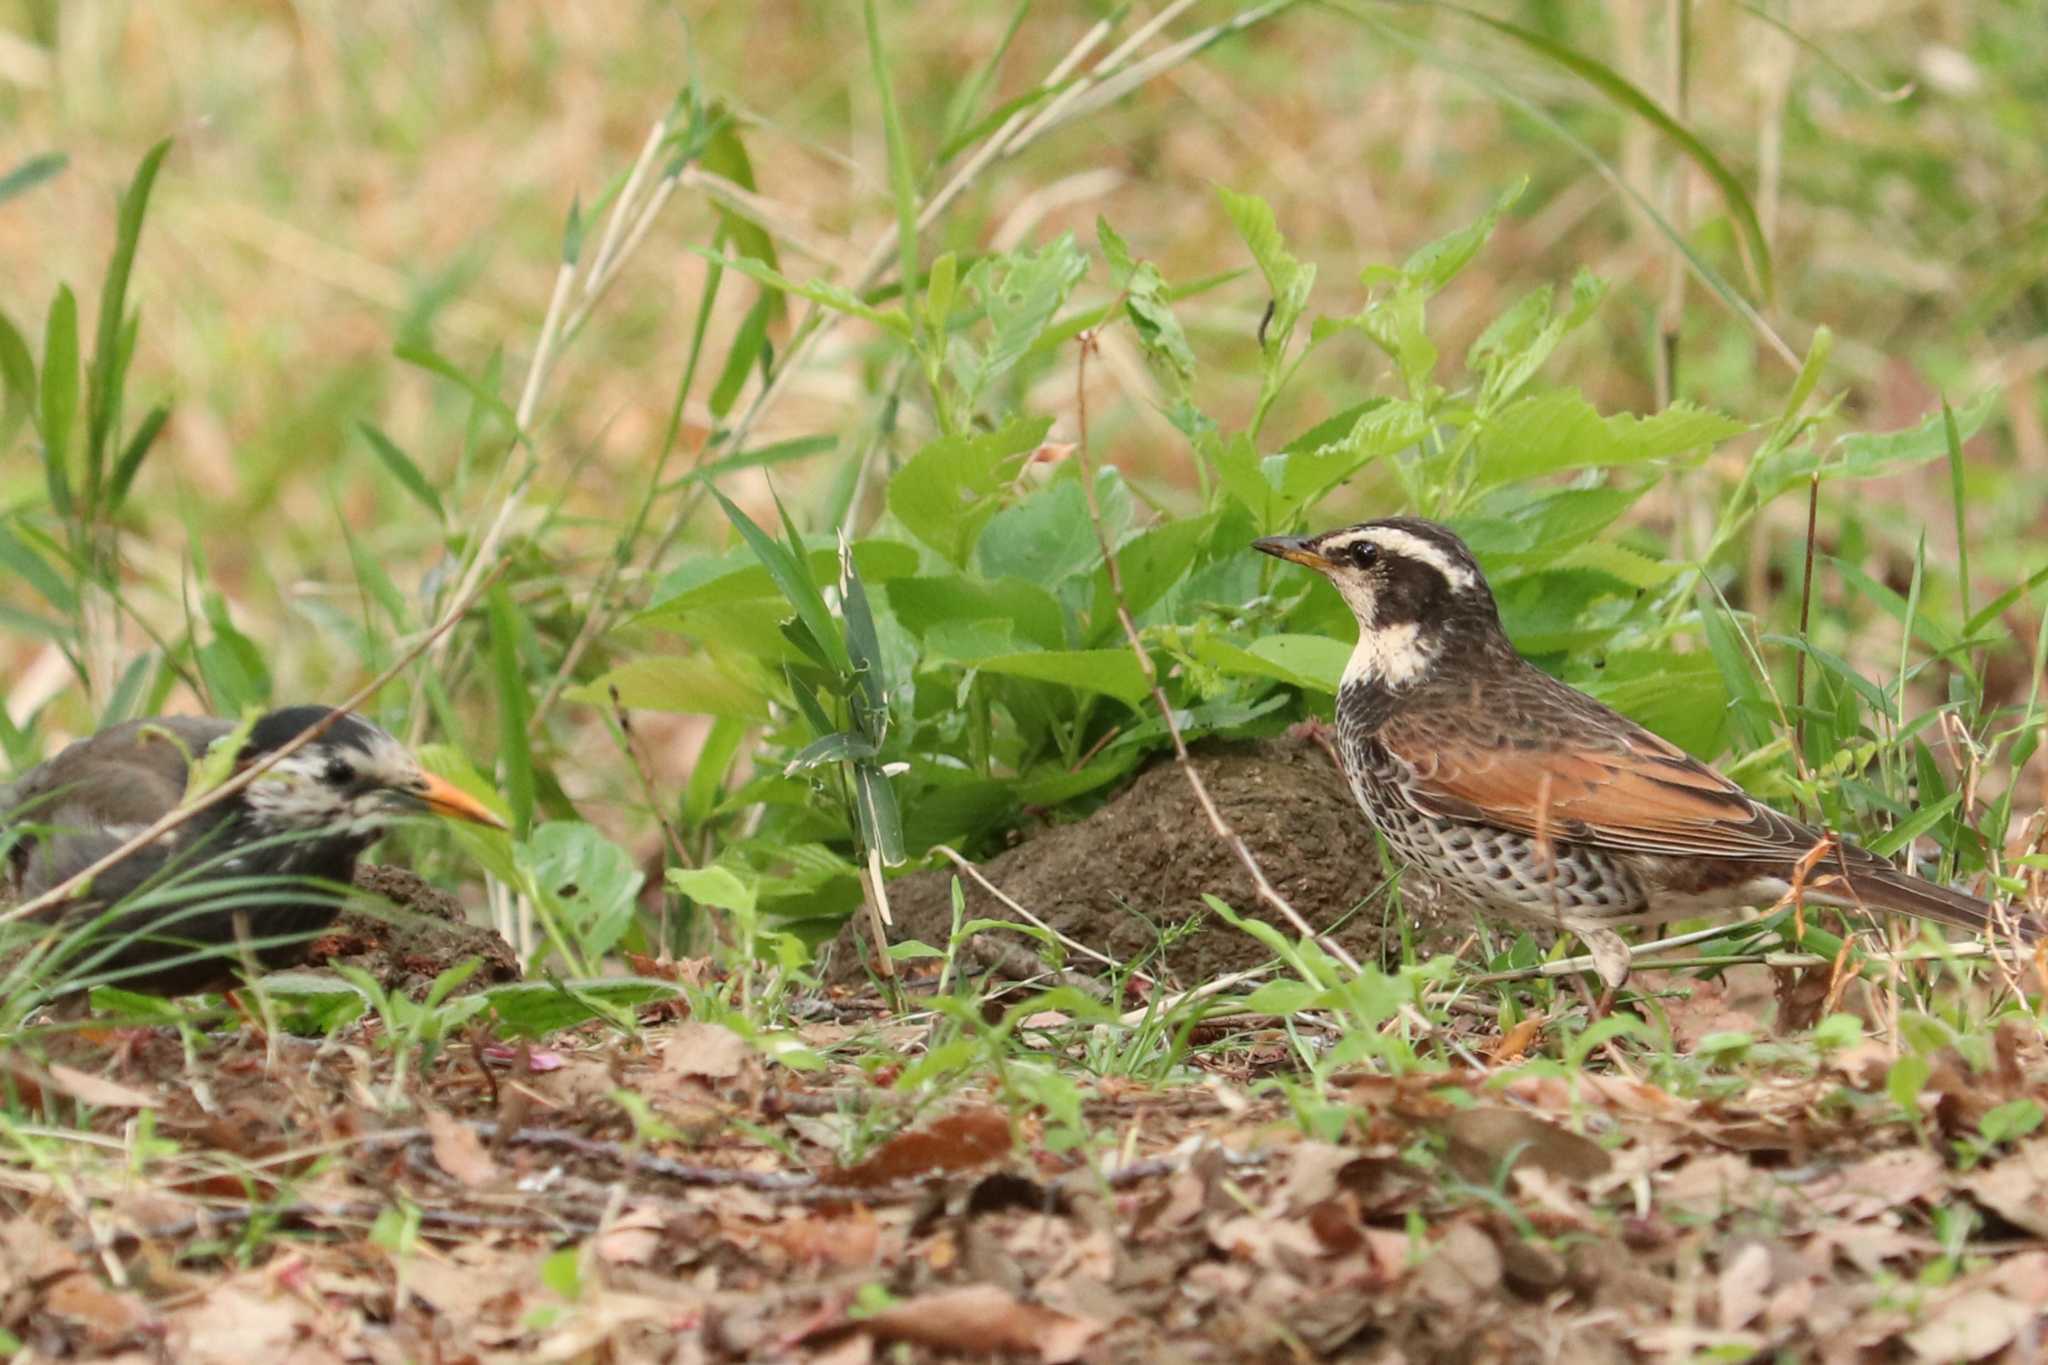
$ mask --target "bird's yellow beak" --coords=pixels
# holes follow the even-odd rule
[[[1264,553],[1322,572],[1328,572],[1332,566],[1331,562],[1312,547],[1311,538],[1294,536],[1273,536],[1254,540],[1252,547]]]
[[[432,813],[445,818],[457,819],[500,830],[509,829],[506,823],[484,805],[452,783],[432,773],[425,773],[414,796]]]

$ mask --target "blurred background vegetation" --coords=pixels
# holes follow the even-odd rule
[[[2042,372],[2048,365],[2048,31],[2026,3],[1538,3],[1492,7],[1344,4],[880,2],[885,59],[872,63],[861,5],[829,0],[695,7],[617,0],[542,7],[483,3],[0,0],[0,170],[54,169],[0,201],[0,307],[39,358],[59,284],[78,290],[83,350],[118,229],[117,201],[150,147],[169,137],[127,295],[142,317],[125,386],[130,430],[158,403],[170,411],[112,522],[124,608],[65,622],[21,567],[53,530],[35,426],[18,400],[0,420],[0,512],[16,519],[0,651],[10,756],[19,763],[100,722],[111,696],[147,710],[342,696],[445,605],[462,558],[508,506],[496,632],[467,626],[424,684],[395,683],[378,708],[408,724],[425,691],[453,743],[547,812],[592,821],[644,857],[660,849],[647,794],[684,791],[714,724],[682,700],[635,720],[637,775],[594,678],[660,645],[625,623],[696,557],[738,545],[730,521],[685,473],[704,459],[729,461],[717,487],[772,533],[776,491],[803,532],[864,534],[886,520],[884,478],[943,428],[880,329],[842,326],[781,374],[801,304],[715,274],[711,256],[773,253],[786,277],[852,282],[898,218],[878,63],[900,117],[914,192],[927,196],[1100,23],[1092,64],[1135,37],[1144,78],[979,171],[922,240],[922,260],[1034,248],[1071,231],[1094,252],[1100,217],[1171,283],[1210,282],[1174,304],[1196,363],[1193,403],[1226,432],[1254,421],[1267,292],[1215,187],[1263,198],[1295,258],[1318,264],[1315,311],[1350,315],[1373,295],[1358,273],[1471,223],[1524,180],[1489,244],[1430,304],[1429,331],[1453,358],[1527,293],[1596,274],[1610,290],[1544,370],[1610,414],[1691,402],[1756,429],[1656,483],[1627,511],[1624,538],[1681,564],[1706,558],[1720,596],[1765,635],[1797,629],[1808,517],[1803,479],[1719,544],[1718,523],[1824,327],[1833,339],[1809,412],[1834,405],[1821,437],[1919,428],[1947,400],[1972,419],[1959,453],[1822,489],[1818,541],[1833,570],[1815,577],[1813,641],[1874,675],[1904,674],[1902,633],[1935,621],[1934,651],[2041,567],[2048,465]],[[1129,329],[1108,328],[1086,374],[1090,453],[1120,470],[1152,517],[1194,516],[1211,495],[1168,388]],[[523,444],[510,434],[570,240],[589,244],[659,118],[720,131],[696,162],[721,180],[680,182],[538,386]],[[1278,399],[1272,426],[1283,440],[1395,387],[1387,358],[1357,332],[1319,346]],[[2036,681],[2039,599],[2017,591],[1969,645],[1972,708],[2027,707]],[[1039,345],[1007,376],[1002,410],[1050,419],[1053,444],[1078,436],[1074,345]],[[1314,525],[1413,508],[1383,459],[1315,506]],[[1118,297],[1099,260],[1073,293],[1074,315]],[[1914,674],[1915,708],[1950,699],[1940,670]],[[738,441],[770,375],[783,388]],[[1789,675],[1794,651],[1767,648],[1768,673]],[[532,474],[517,504],[505,502],[511,470]],[[1951,774],[1968,763],[1930,732]]]

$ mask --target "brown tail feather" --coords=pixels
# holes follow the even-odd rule
[[[1876,868],[1854,867],[1849,878],[1850,892],[1827,891],[1827,883],[1841,884],[1840,874],[1818,877],[1817,899],[1897,913],[1964,928],[1987,937],[2014,938],[2030,945],[2048,936],[2048,926],[2036,917],[2016,909],[1999,907],[1968,893],[1951,889],[1881,864]]]

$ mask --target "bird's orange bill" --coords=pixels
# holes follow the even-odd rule
[[[420,801],[434,814],[470,822],[501,830],[509,828],[505,822],[480,802],[453,784],[435,774],[424,774],[422,787],[417,794]]]
[[[1253,548],[1273,556],[1320,571],[1325,571],[1331,567],[1330,561],[1314,549],[1310,539],[1305,537],[1273,536],[1253,541]]]

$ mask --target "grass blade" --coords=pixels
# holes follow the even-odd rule
[[[65,153],[47,153],[27,159],[0,178],[0,204],[18,196],[61,173],[68,166],[69,158]]]
[[[358,427],[369,442],[370,448],[396,480],[439,520],[445,523],[446,515],[437,491],[417,465],[403,450],[377,427],[366,421],[358,421]]]
[[[171,146],[171,139],[161,140],[144,156],[119,206],[116,242],[101,293],[92,366],[88,376],[89,423],[87,484],[90,504],[97,503],[132,347],[132,338],[123,339],[127,289],[150,195],[162,163]]]

